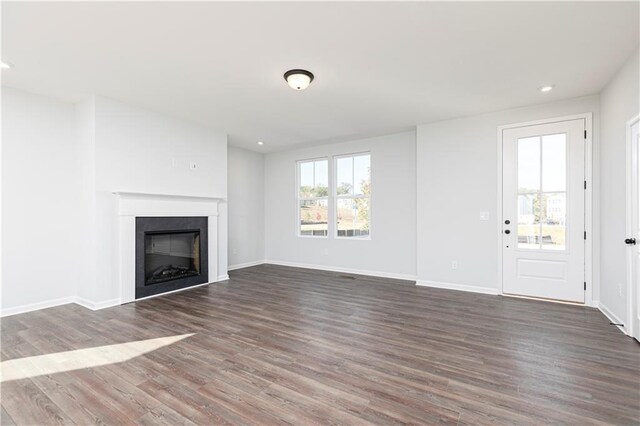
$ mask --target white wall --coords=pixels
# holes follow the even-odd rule
[[[559,102],[445,121],[417,126],[417,215],[418,219],[417,274],[419,281],[453,284],[474,287],[479,290],[498,291],[498,248],[497,221],[499,217],[497,210],[498,185],[497,180],[497,127],[502,125],[589,112],[594,112],[594,151],[598,150],[599,102],[597,95]],[[490,212],[490,221],[479,221],[479,212]],[[595,166],[594,195],[597,195],[597,168]],[[458,261],[459,269],[452,270],[451,261]]]
[[[216,197],[226,197],[227,185],[226,153],[227,145],[226,134],[214,131],[203,126],[130,106],[107,98],[95,97],[96,177],[96,190],[110,192],[114,190],[155,193],[205,196]],[[189,167],[190,163],[197,163],[197,168],[193,171]]]
[[[80,210],[81,218],[78,224],[83,230],[83,237],[81,243],[82,250],[78,257],[82,267],[78,274],[78,281],[74,294],[82,300],[93,300],[95,287],[97,266],[97,243],[96,239],[97,233],[96,229],[97,221],[97,200],[95,188],[95,101],[91,99],[87,101],[77,104],[75,110],[76,116],[75,125],[78,149],[76,153],[80,177],[79,182],[81,186],[78,196],[83,206]]]
[[[397,134],[342,143],[268,154],[265,159],[266,257],[268,261],[355,271],[408,278],[414,278],[416,269],[415,248],[416,210],[415,132]],[[351,240],[328,238],[306,238],[297,236],[296,209],[296,161],[316,157],[354,153],[371,151],[372,188],[371,203],[371,240]]]
[[[600,302],[603,307],[623,322],[627,321],[626,312],[626,255],[627,247],[623,241],[627,237],[625,220],[626,210],[626,123],[640,112],[640,92],[639,81],[640,77],[639,56],[637,51],[613,78],[601,93],[601,149],[600,153],[601,185],[607,191],[602,191],[600,207],[601,221],[601,289]]]
[[[2,246],[2,313],[7,314],[36,308],[42,304],[68,302],[70,297],[74,296],[82,266],[82,247],[83,229],[77,226],[81,221],[82,202],[78,196],[82,182],[80,176],[75,129],[75,111],[73,105],[7,88],[2,88]]]
[[[264,238],[265,234],[264,173],[264,154],[229,146],[228,151],[228,218],[229,242],[228,246],[229,268],[231,269],[254,263],[258,263],[264,260],[265,254]]]
[[[118,251],[118,228],[117,199],[112,192],[133,192],[178,195],[189,195],[227,198],[227,135],[202,126],[137,108],[102,97],[97,97],[86,102],[94,102],[94,171],[96,202],[95,216],[96,266],[96,279],[93,290],[86,294],[88,301],[93,305],[110,304],[119,298]],[[226,203],[221,203],[219,214],[218,275],[223,278],[227,273],[227,252]],[[191,163],[196,163],[196,169],[191,169]],[[210,281],[216,281],[217,277],[210,277]]]
[[[256,262],[260,260],[417,279],[421,281],[457,284],[484,290],[498,290],[497,181],[497,126],[593,111],[594,173],[594,298],[620,319],[625,319],[625,171],[625,123],[639,111],[639,60],[636,52],[600,95],[422,125],[412,132],[262,155],[235,148],[227,148],[226,135],[191,123],[142,110],[97,96],[76,106],[8,88],[2,92],[2,244],[3,280],[1,308],[3,314],[79,297],[97,306],[118,298],[115,198],[111,191],[145,192],[220,197],[229,198],[230,234],[227,242],[227,203],[220,205],[219,273],[226,276],[226,266]],[[296,160],[366,151],[372,153],[372,237],[371,241],[301,238],[296,235],[295,167]],[[39,250],[39,262],[32,265],[30,255],[32,248]],[[480,211],[490,212],[490,221],[479,221]],[[458,261],[459,269],[451,270],[452,260]],[[191,162],[198,163],[195,171],[188,168]]]
[[[184,121],[146,111],[104,98],[96,97],[74,105],[3,87],[2,100],[2,229],[2,315],[76,301],[95,308],[119,302],[118,221],[114,191],[206,196],[227,199],[227,141],[226,134]],[[219,207],[218,234],[218,277],[210,277],[211,282],[227,276],[227,205],[224,201]],[[197,163],[195,171],[189,167],[190,163]]]

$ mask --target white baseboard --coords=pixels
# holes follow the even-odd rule
[[[250,267],[260,265],[265,263],[265,260],[259,260],[257,261],[247,262],[239,264],[233,265],[228,266],[227,270],[229,271]]]
[[[483,287],[476,286],[442,282],[428,281],[418,280],[415,285],[422,286],[432,287],[436,288],[453,290],[470,292],[484,294],[495,295],[499,294],[497,288]]]
[[[5,317],[9,316],[33,311],[43,309],[54,307],[71,303],[75,302],[76,298],[72,296],[69,297],[61,298],[36,303],[23,305],[15,307],[3,309],[0,313],[0,317]]]
[[[158,297],[160,297],[172,294],[194,289],[200,287],[209,285],[214,283],[218,281],[211,281],[213,282],[208,282],[190,286],[188,287],[178,289],[148,296],[135,299],[129,302],[132,303],[138,302],[140,301]]]
[[[592,303],[595,305],[593,306],[598,308],[612,323],[617,324],[623,324],[625,322],[620,319],[608,308],[600,302],[597,301]],[[619,330],[626,335],[629,335],[625,326],[616,326]]]
[[[411,275],[384,272],[367,270],[363,270],[348,268],[301,263],[270,260],[265,260],[264,263],[269,264],[283,266],[302,268],[335,272],[352,274],[369,276],[402,280],[415,281],[415,276]]]
[[[77,304],[86,308],[94,311],[120,305],[120,299],[114,299],[98,302],[94,302],[80,297],[76,297],[73,302]]]
[[[121,301],[119,298],[96,302],[81,297],[71,296],[70,297],[62,298],[25,305],[5,309],[0,312],[0,317],[4,317],[49,308],[72,303],[75,303],[83,307],[94,311],[116,306],[121,305]],[[150,298],[167,295],[173,293],[191,289],[201,286],[205,286],[212,283],[205,283],[185,288],[133,300],[133,302]],[[229,276],[226,274],[218,277],[215,282],[228,280]]]
[[[68,297],[56,299],[5,309],[0,313],[0,317],[3,317],[35,311],[73,303],[77,304],[91,310],[98,310],[114,306],[120,305],[120,299],[113,299],[99,302],[95,302],[79,297],[71,296]]]

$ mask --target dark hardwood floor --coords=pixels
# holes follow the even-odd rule
[[[620,333],[599,311],[589,308],[420,287],[410,282],[264,265],[233,272],[229,281],[148,300],[94,312],[73,304],[1,319],[3,375],[15,378],[2,382],[2,424],[172,424],[420,424],[640,424],[640,344]],[[154,339],[193,334],[140,355],[128,348]],[[109,349],[80,350],[118,344],[132,359],[98,365],[100,360],[109,359]],[[56,371],[40,370],[42,361],[62,366]],[[74,370],[78,362],[94,362],[96,366]],[[50,357],[30,357],[59,353]]]

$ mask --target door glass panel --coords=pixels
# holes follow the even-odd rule
[[[542,192],[562,192],[566,191],[566,134],[556,134],[542,137]]]
[[[518,248],[533,249],[539,248],[540,230],[539,215],[536,215],[536,209],[538,204],[538,194],[523,194],[518,196]]]
[[[518,140],[518,229],[518,248],[531,249],[535,249],[539,248],[540,235],[539,196],[540,188],[541,154],[541,148],[540,137],[531,137],[527,138],[522,138]]]
[[[566,134],[556,134],[537,137],[522,138],[518,140],[518,248],[529,249],[562,250],[566,248]]]
[[[532,137],[528,138],[523,138],[518,140],[518,190],[519,194],[537,193],[540,189],[540,162],[541,158],[540,153],[541,148],[539,137]]]
[[[565,239],[566,233],[565,221],[566,222],[566,192],[559,192],[557,193],[542,193],[542,204],[544,207],[544,212],[542,216],[542,222],[541,243],[544,249],[551,250],[564,250],[566,247]]]

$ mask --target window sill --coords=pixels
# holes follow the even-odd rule
[[[349,237],[335,236],[332,238],[339,240],[361,241],[371,241],[371,236],[363,237]]]

